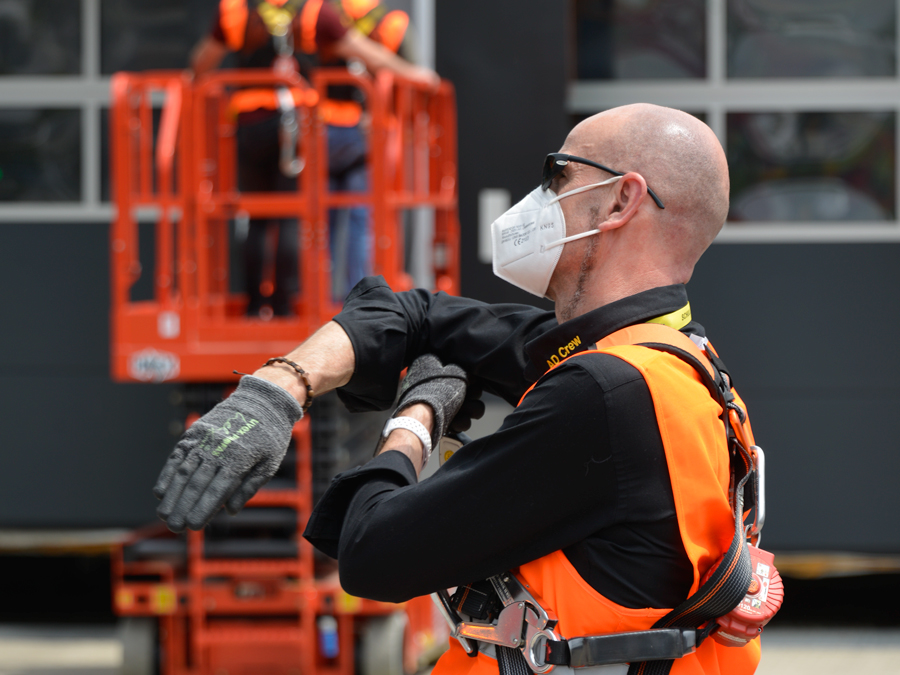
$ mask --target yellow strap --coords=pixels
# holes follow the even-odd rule
[[[648,320],[646,323],[660,324],[672,328],[676,330],[680,330],[691,322],[692,316],[689,301],[685,306],[668,314]]]

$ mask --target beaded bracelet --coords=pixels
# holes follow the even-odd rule
[[[282,363],[292,368],[299,376],[303,382],[306,388],[306,401],[301,407],[304,414],[311,407],[314,395],[314,391],[311,384],[308,373],[296,363],[284,357],[273,357],[266,361],[263,367],[267,367],[275,363]]]

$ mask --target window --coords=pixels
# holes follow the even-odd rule
[[[732,173],[731,211],[720,241],[900,240],[897,206],[897,125],[900,106],[897,37],[897,0],[574,0],[574,79],[568,87],[567,108],[574,120],[622,104],[645,101],[682,109],[706,120],[724,144]],[[663,15],[671,17],[657,31],[651,28]]]
[[[109,200],[109,179],[106,111],[110,100],[110,75],[119,70],[184,69],[191,47],[208,31],[217,2],[208,0],[0,0],[0,222],[109,221],[113,213]]]
[[[76,109],[46,110],[31,108],[0,108],[0,202],[44,202],[77,201],[80,196],[81,173],[80,158],[80,111]]]
[[[104,76],[123,70],[136,71],[155,69],[180,69],[187,65],[190,51],[194,44],[209,31],[211,22],[211,8],[215,8],[216,2],[197,0],[104,0],[101,4],[101,71]]]
[[[81,65],[81,13],[78,2],[67,0],[19,0],[13,2],[8,0],[0,5],[0,75],[50,75],[79,74]]]
[[[705,0],[647,0],[624,2],[613,0],[575,0],[577,65],[578,79],[680,79],[703,78],[706,73],[706,58],[705,43],[706,19]]]

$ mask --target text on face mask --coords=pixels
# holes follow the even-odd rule
[[[531,233],[534,228],[535,220],[524,224],[517,224],[513,226],[505,228],[501,231],[501,244],[512,243],[513,246],[519,246],[529,241],[531,237]]]
[[[564,359],[575,351],[576,347],[580,346],[582,342],[579,336],[575,336],[570,342],[558,348],[558,355],[556,354],[552,355],[547,361],[548,367],[552,367],[559,364]]]

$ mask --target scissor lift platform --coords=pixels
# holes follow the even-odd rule
[[[359,205],[369,208],[374,242],[372,269],[398,291],[414,285],[406,267],[404,211],[427,209],[433,213],[432,268],[435,289],[455,293],[459,290],[455,100],[451,84],[444,82],[435,92],[381,73],[375,81],[339,69],[322,69],[308,82],[298,75],[257,70],[218,71],[194,82],[179,71],[116,74],[112,80],[111,143],[115,218],[111,230],[111,370],[117,381],[179,382],[188,387],[221,388],[195,407],[193,419],[210,407],[239,372],[252,372],[271,356],[287,353],[340,310],[331,288],[328,211]],[[320,487],[313,484],[314,451],[333,443],[329,403],[323,398],[294,429],[291,447],[279,473],[236,518],[219,514],[204,531],[174,535],[160,523],[134,532],[113,556],[114,608],[125,621],[125,636],[155,634],[153,660],[143,651],[136,660],[126,638],[126,673],[170,675],[352,675],[397,675],[415,672],[443,651],[449,633],[428,597],[396,605],[355,598],[341,590],[333,562],[319,559],[301,536]],[[234,93],[247,88],[286,88],[292,95],[298,127],[296,155],[305,161],[294,192],[243,193],[237,189],[236,117],[229,103]],[[299,231],[299,293],[290,316],[263,320],[246,316],[248,299],[232,282],[233,222],[256,218],[294,219]],[[331,85],[351,85],[363,93],[370,124],[368,133],[370,190],[362,193],[329,192],[325,128],[316,107]]]

